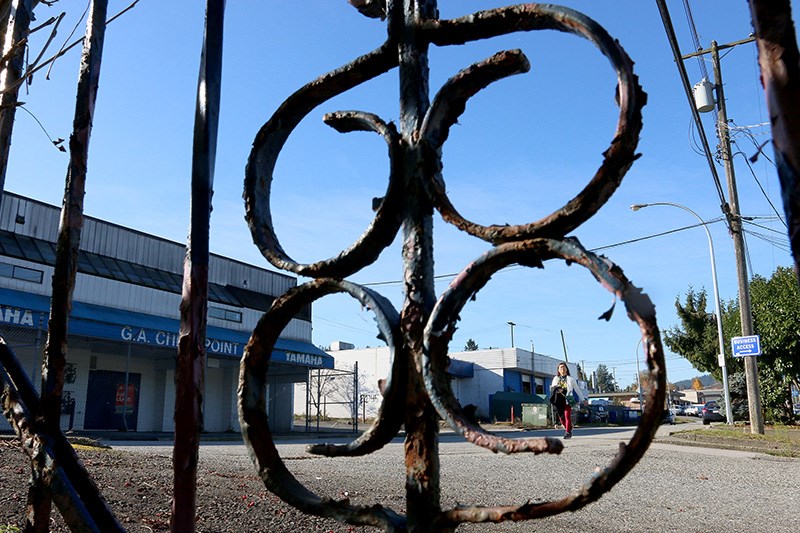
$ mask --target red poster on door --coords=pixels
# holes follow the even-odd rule
[[[118,383],[117,386],[115,404],[115,413],[133,413],[135,402],[135,388],[134,384],[128,384],[127,391],[127,395],[126,392],[124,383]]]

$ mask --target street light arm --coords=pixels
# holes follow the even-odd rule
[[[712,236],[706,222],[695,211],[684,205],[670,202],[656,202],[644,204],[634,204],[630,206],[631,210],[636,211],[646,207],[655,206],[670,206],[678,208],[691,214],[700,222],[706,233],[709,245],[709,249],[713,288],[719,350],[718,363],[722,370],[726,407],[727,423],[732,425],[733,419],[730,401],[724,346],[724,338],[722,325],[721,310],[716,268],[715,255]]]

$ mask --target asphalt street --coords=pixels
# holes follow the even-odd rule
[[[759,453],[654,443],[634,470],[601,499],[575,512],[530,522],[462,525],[457,531],[496,531],[647,532],[651,531],[732,532],[795,532],[800,530],[800,459],[776,457]],[[577,428],[560,455],[494,454],[467,442],[445,429],[440,437],[441,505],[446,509],[461,505],[512,505],[561,499],[580,487],[597,469],[609,465],[621,442],[628,442],[635,428]],[[341,498],[343,494],[359,505],[381,504],[403,513],[405,500],[403,443],[401,437],[371,455],[355,458],[327,458],[307,455],[305,445],[319,442],[318,438],[294,437],[275,440],[284,463],[301,482],[320,495]],[[254,469],[243,444],[228,442],[201,442],[200,466],[247,470]],[[137,453],[171,453],[171,442],[157,443],[149,442],[115,442],[113,448]],[[513,430],[497,432],[509,437],[532,436],[561,436],[564,431],[542,430],[523,432]],[[675,426],[660,427],[660,435],[667,435]]]

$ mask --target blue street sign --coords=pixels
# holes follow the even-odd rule
[[[734,337],[731,340],[733,356],[737,357],[756,356],[761,355],[760,340],[760,336],[758,335]]]

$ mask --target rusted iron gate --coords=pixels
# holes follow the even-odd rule
[[[575,238],[564,237],[590,217],[609,199],[634,159],[645,99],[626,53],[599,25],[575,11],[555,6],[530,4],[500,8],[453,20],[439,20],[436,0],[349,0],[365,15],[387,19],[388,38],[378,49],[306,85],[289,97],[258,133],[246,168],[245,191],[247,216],[255,243],[273,266],[314,279],[279,297],[254,330],[240,368],[239,408],[243,437],[266,487],[300,510],[350,523],[376,525],[388,531],[452,531],[461,523],[532,519],[575,510],[599,498],[635,466],[647,448],[657,427],[665,392],[664,359],[652,304],[611,261],[586,251]],[[580,489],[559,500],[506,506],[440,508],[437,415],[471,443],[498,452],[560,453],[563,444],[557,439],[507,439],[492,435],[465,417],[446,376],[448,346],[460,311],[496,271],[513,264],[539,268],[554,258],[581,265],[625,304],[628,316],[640,326],[651,384],[641,424],[628,444],[622,444],[615,458]],[[447,199],[440,153],[450,130],[470,97],[496,80],[529,70],[527,59],[519,50],[503,51],[456,74],[430,100],[427,55],[429,46],[459,45],[512,32],[544,29],[563,31],[588,39],[607,57],[618,76],[619,119],[615,135],[596,174],[570,202],[542,220],[516,226],[481,226],[463,218]],[[303,306],[332,293],[347,293],[375,313],[379,331],[391,350],[394,365],[382,388],[383,402],[373,426],[348,445],[312,445],[309,452],[329,456],[358,456],[380,449],[406,425],[407,515],[380,506],[362,507],[316,495],[300,484],[281,460],[271,435],[265,409],[264,387],[272,348],[285,325]],[[31,459],[33,476],[28,497],[28,530],[46,531],[52,499],[72,530],[104,531],[123,530],[58,426],[66,349],[66,335],[83,215],[82,210],[89,136],[100,69],[107,0],[94,0],[87,27],[70,152],[71,158],[59,236],[42,393],[39,397],[8,346],[0,341],[0,378],[4,382],[3,409]],[[328,99],[397,67],[400,80],[400,128],[366,112],[334,112],[324,120],[340,132],[363,130],[380,134],[388,145],[390,172],[386,194],[377,206],[374,221],[356,243],[335,257],[310,264],[298,264],[284,252],[272,225],[269,200],[274,166],[283,144],[301,119]],[[208,266],[208,236],[219,102],[224,1],[208,0],[205,37],[199,78],[192,174],[191,226],[185,263],[177,380],[172,531],[193,531],[203,374]],[[755,28],[770,27],[768,39],[758,36],[762,59],[772,116],[785,121],[775,143],[783,163],[780,169],[791,233],[798,227],[798,147],[796,97],[798,85],[796,40],[791,25],[775,30],[771,22],[790,19],[789,2],[751,2]],[[0,106],[0,182],[4,175],[19,80],[23,77],[19,62],[36,0],[12,0],[5,34]],[[437,301],[433,288],[432,211],[460,229],[495,246],[466,267]],[[376,259],[402,230],[405,300],[400,313],[379,293],[344,279]]]
[[[358,414],[359,396],[359,382],[358,365],[356,361],[353,370],[316,368],[309,371],[305,386],[306,399],[305,404],[305,431],[309,433],[312,429],[312,419],[315,420],[315,431],[319,433],[321,418],[328,417],[327,406],[344,408],[348,413],[350,430],[355,433],[359,428]],[[335,417],[342,418],[340,414]]]

